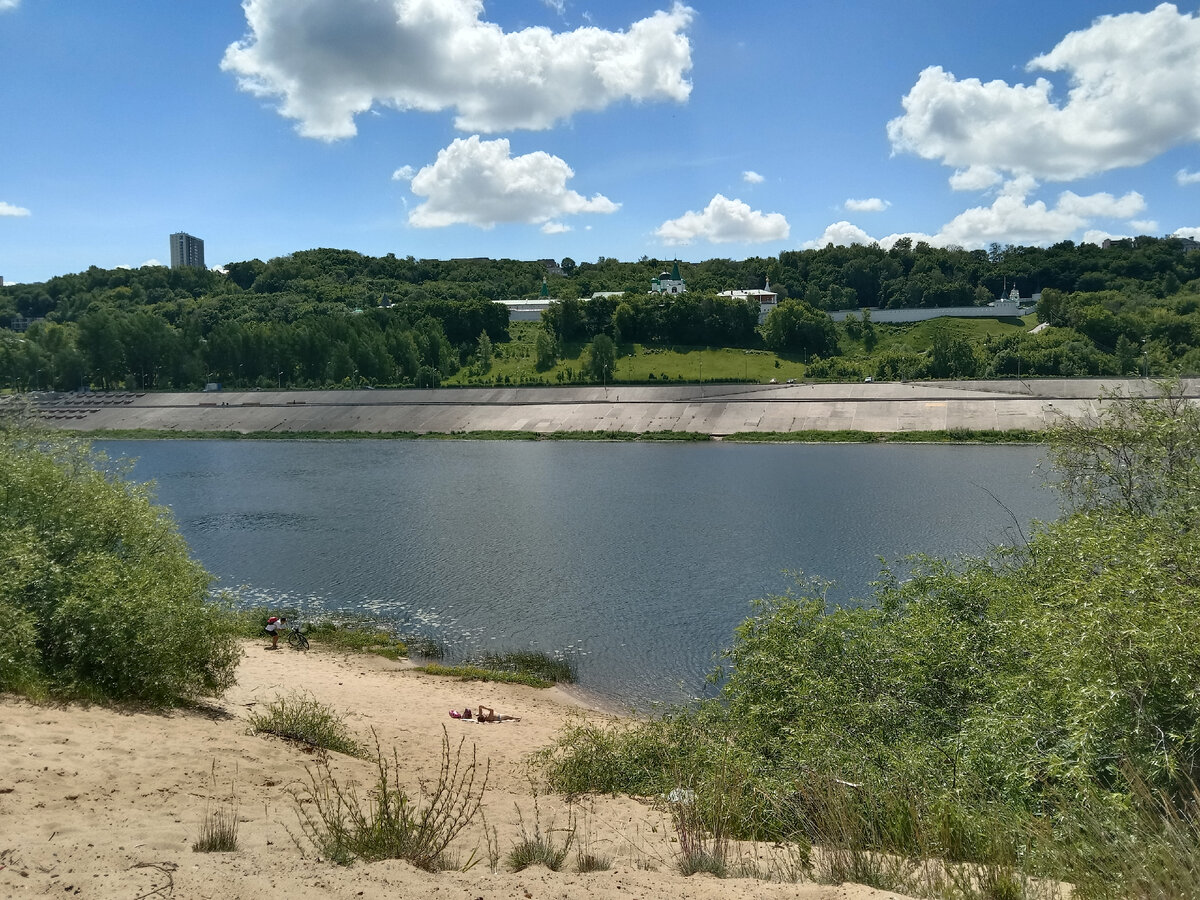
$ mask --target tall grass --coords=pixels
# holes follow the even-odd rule
[[[233,852],[239,849],[238,835],[239,823],[239,802],[233,785],[231,784],[229,796],[215,805],[211,799],[206,804],[197,839],[192,846],[193,852]],[[212,765],[211,781],[214,794],[216,787],[216,764],[215,759]]]
[[[457,665],[447,665],[433,663],[418,667],[420,671],[436,675],[459,678],[465,681],[490,681],[521,684],[532,687],[546,688],[558,683],[574,683],[577,679],[577,671],[574,663],[564,657],[539,651],[503,651],[486,653]]]
[[[479,667],[491,670],[523,674],[554,683],[574,683],[577,679],[577,669],[574,663],[563,657],[540,651],[504,651],[483,653],[475,662]]]
[[[534,821],[532,830],[527,829],[524,818],[518,806],[517,811],[520,837],[508,855],[507,860],[510,870],[519,872],[533,865],[541,865],[553,871],[560,871],[565,861],[576,836],[576,828],[573,814],[569,816],[567,828],[561,830],[563,837],[555,837],[556,830],[552,824],[544,830],[541,825],[540,809],[536,792],[534,798]]]
[[[1077,819],[1075,838],[1064,851],[1064,869],[1076,888],[1075,896],[1085,900],[1166,900],[1170,898],[1200,898],[1200,788],[1190,782],[1174,794],[1152,789],[1143,778],[1134,773],[1126,775],[1132,786],[1133,804],[1124,821],[1115,821],[1098,805],[1089,804]]]
[[[464,738],[452,752],[447,732],[443,727],[441,768],[435,782],[421,784],[421,796],[413,799],[399,782],[401,766],[394,748],[390,761],[376,742],[375,754],[376,780],[366,800],[361,800],[354,786],[340,783],[323,759],[309,770],[309,784],[292,793],[303,837],[319,853],[344,866],[355,860],[403,859],[424,870],[435,871],[452,866],[448,850],[454,840],[479,814],[490,771],[489,764],[479,765],[473,747],[469,757],[464,756]],[[473,852],[466,863],[454,867],[468,869],[476,861]]]
[[[252,732],[270,734],[315,748],[361,757],[364,753],[364,747],[350,732],[342,717],[329,707],[321,703],[311,696],[300,693],[294,693],[277,699],[268,704],[264,712],[251,714],[249,721]]]
[[[197,839],[192,846],[193,852],[233,852],[239,850],[238,833],[238,807],[235,800],[231,805],[224,805],[206,808]]]

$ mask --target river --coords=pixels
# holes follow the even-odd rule
[[[787,590],[796,571],[832,580],[831,601],[850,604],[867,597],[881,562],[920,552],[950,556],[1022,540],[1032,519],[1054,519],[1059,501],[1036,470],[1046,451],[1031,446],[779,445],[377,440],[264,442],[208,441],[98,441],[97,447],[135,460],[134,478],[155,480],[158,500],[171,508],[195,556],[228,588],[240,588],[246,601],[299,607],[307,617],[349,610],[435,637],[457,657],[484,650],[537,649],[568,654],[579,666],[580,686],[600,700],[627,708],[681,700],[704,691],[704,676],[755,598]]]

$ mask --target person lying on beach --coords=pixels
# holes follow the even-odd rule
[[[519,717],[503,714],[496,714],[494,709],[481,705],[479,705],[477,716],[469,706],[460,713],[452,708],[449,713],[450,717],[457,719],[477,721],[481,723],[511,721],[520,721]]]
[[[497,715],[493,709],[482,705],[478,706],[477,721],[482,722],[520,721],[518,717],[503,714]]]

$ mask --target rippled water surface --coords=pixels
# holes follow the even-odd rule
[[[462,652],[529,647],[570,653],[578,660],[583,688],[623,705],[674,700],[699,692],[716,651],[727,645],[754,598],[786,590],[796,570],[838,582],[829,597],[840,602],[867,596],[880,562],[917,552],[949,555],[1020,539],[1016,526],[1057,516],[1057,500],[1034,471],[1044,452],[1033,447],[447,442],[357,441],[298,442],[180,441],[99,443],[110,455],[136,458],[135,477],[156,480],[158,500],[171,506],[195,554],[225,585],[315,612],[342,609],[374,613],[409,629],[429,632]]]

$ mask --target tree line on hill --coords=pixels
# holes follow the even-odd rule
[[[672,264],[661,260],[576,262],[565,257],[559,274],[540,261],[371,257],[347,250],[316,249],[273,259],[229,263],[223,272],[185,268],[98,269],[0,289],[0,386],[17,389],[80,388],[193,389],[213,380],[235,386],[435,385],[467,366],[486,376],[493,346],[509,341],[508,311],[494,300],[536,296],[545,280],[549,295],[559,300],[546,312],[528,362],[531,378],[554,367],[570,345],[591,345],[575,379],[619,378],[617,348],[630,345],[759,347],[805,359],[810,377],[968,377],[1021,375],[1116,375],[1142,371],[1194,373],[1200,366],[1200,256],[1178,239],[1141,238],[1106,249],[1064,242],[1048,248],[1002,247],[973,251],[901,241],[887,252],[874,245],[785,252],[774,258],[716,259],[680,266],[689,292],[676,295],[648,294],[650,280]],[[881,332],[865,308],[919,308],[982,305],[1014,287],[1025,297],[1040,290],[1039,319],[1055,327],[1046,333],[972,342],[944,328],[927,348],[875,350]],[[782,301],[759,326],[757,304],[718,295],[722,290],[761,288],[769,283]],[[835,324],[826,311],[861,308],[843,324]],[[623,296],[592,297],[593,293],[624,291]]]

